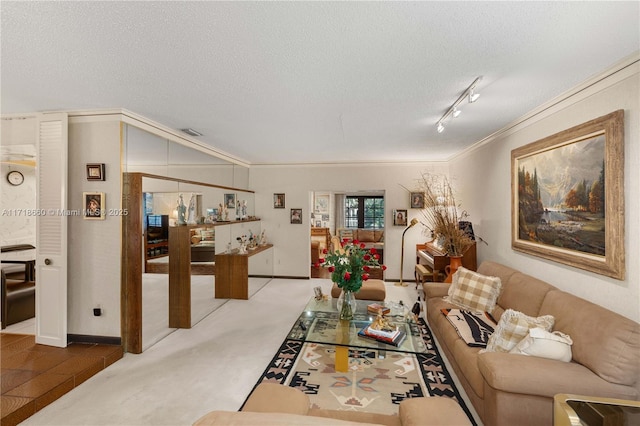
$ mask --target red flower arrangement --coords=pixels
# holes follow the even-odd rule
[[[356,292],[360,290],[363,281],[369,280],[370,268],[379,267],[386,271],[386,266],[379,263],[380,257],[375,248],[365,249],[365,244],[361,243],[357,240],[350,241],[345,238],[342,242],[344,249],[331,252],[325,249],[322,253],[326,255],[326,258],[320,259],[316,267],[322,266],[327,268],[332,275],[332,281],[336,283],[340,288],[346,291]]]

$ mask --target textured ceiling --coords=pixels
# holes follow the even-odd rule
[[[197,139],[250,164],[322,162],[444,160],[639,50],[640,46],[640,2],[148,2],[15,2],[1,1],[1,108],[3,114],[51,110],[124,108],[176,129],[190,127],[205,134]],[[462,114],[439,135],[434,125],[463,91],[479,75],[481,99],[473,105],[464,103]]]

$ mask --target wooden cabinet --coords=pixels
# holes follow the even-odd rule
[[[146,260],[167,256],[169,253],[168,248],[169,244],[168,240],[156,240],[153,242],[147,242],[145,247],[146,251]]]
[[[326,247],[328,250],[330,246],[331,236],[329,229],[330,228],[318,228],[312,227],[311,230],[311,234],[312,240],[317,239],[321,239],[324,244],[325,249]],[[313,238],[315,237],[321,237],[319,238]]]

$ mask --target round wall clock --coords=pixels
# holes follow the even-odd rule
[[[10,184],[16,186],[21,185],[24,181],[24,177],[22,173],[18,171],[12,171],[7,174],[7,179]]]

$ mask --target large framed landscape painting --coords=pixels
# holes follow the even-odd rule
[[[624,110],[619,110],[514,150],[511,154],[512,178],[512,249],[622,280],[625,274],[624,231]]]

